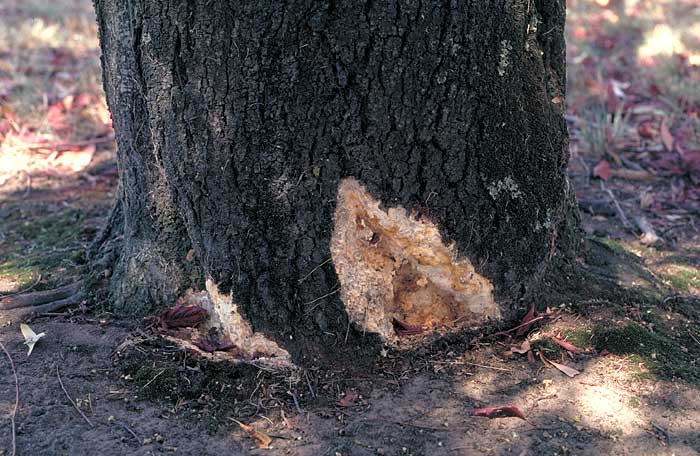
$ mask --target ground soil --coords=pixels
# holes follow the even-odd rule
[[[160,338],[146,320],[125,321],[98,308],[77,307],[61,313],[38,317],[28,323],[36,332],[46,332],[29,357],[17,324],[0,328],[0,339],[17,366],[17,384],[5,356],[0,353],[0,456],[12,455],[10,423],[16,384],[20,393],[16,421],[17,454],[49,455],[116,454],[424,455],[455,454],[534,455],[539,454],[617,454],[700,455],[700,301],[700,234],[697,217],[699,188],[696,171],[659,172],[647,164],[665,149],[660,134],[635,149],[614,146],[628,136],[602,135],[610,150],[603,155],[583,132],[582,110],[572,105],[569,118],[573,141],[570,175],[579,199],[596,202],[597,213],[582,212],[583,226],[591,241],[636,267],[612,273],[610,286],[645,287],[657,298],[632,302],[604,301],[582,295],[577,303],[551,307],[543,324],[516,339],[478,335],[469,342],[437,343],[420,350],[390,350],[370,365],[358,368],[352,359],[325,369],[278,371],[250,363],[233,365],[206,361]],[[71,147],[73,154],[26,148],[20,140],[36,142],[33,128],[16,126],[27,119],[17,116],[12,131],[14,144],[0,150],[0,159],[12,158],[13,167],[0,168],[0,295],[50,288],[74,281],[83,271],[85,259],[82,253],[106,217],[117,184],[112,146],[103,132],[87,137],[95,148]],[[30,44],[0,58],[0,96],[6,102],[0,121],[6,120],[9,105],[19,114],[19,83],[31,88],[81,68],[97,66],[95,42],[90,51],[80,52]],[[601,1],[571,1],[570,75],[583,67],[576,57],[584,53],[618,69],[614,53],[630,54],[609,40],[627,41],[632,15],[598,28],[587,25],[596,15],[610,19],[614,8],[600,8]],[[72,1],[64,12],[45,9],[42,1],[11,2],[0,13],[3,24],[44,40],[61,39],[62,30],[95,35],[94,24],[81,20],[51,30],[52,20],[69,13],[72,21],[89,13],[89,2]],[[605,158],[618,170],[614,157],[643,164],[653,175],[651,179],[595,178],[594,168]],[[475,408],[515,404],[527,419],[471,417]],[[571,379],[536,356],[533,362],[512,351],[528,339],[533,352],[582,372]],[[641,242],[633,219],[643,216],[650,220],[663,241],[650,245]],[[235,419],[272,437],[271,449],[261,449]],[[677,143],[684,127],[698,118],[675,111]],[[595,86],[571,83],[570,99],[591,95]],[[582,350],[574,354],[552,343],[553,334]],[[581,257],[581,263],[599,268],[609,261]],[[660,2],[659,8],[678,8],[691,2]],[[65,102],[50,86],[48,103]],[[633,133],[638,130],[634,116],[624,118]],[[81,145],[85,136],[58,138]],[[3,148],[11,134],[2,129]],[[3,70],[10,61],[12,72]]]
[[[697,389],[682,382],[632,378],[624,357],[582,357],[568,364],[584,371],[574,379],[523,359],[504,359],[497,344],[470,351],[416,356],[409,362],[391,353],[371,375],[346,378],[345,365],[329,376],[310,371],[309,381],[263,375],[267,394],[247,393],[258,380],[251,374],[220,386],[247,391],[227,404],[207,394],[188,400],[144,400],[144,385],[137,386],[114,351],[139,338],[138,331],[113,321],[79,317],[37,319],[32,326],[48,334],[28,359],[16,327],[5,328],[0,337],[16,361],[20,392],[20,407],[17,417],[18,454],[230,454],[359,455],[382,454],[400,455],[465,454],[697,454],[700,449],[700,396]],[[469,416],[469,411],[478,406],[516,404],[527,416],[529,423],[516,418],[489,419]],[[242,420],[273,437],[272,449],[259,449],[231,418]],[[8,410],[15,384],[4,360],[0,391],[3,409]],[[57,368],[67,391],[89,419],[92,427],[79,414],[66,397],[57,378]],[[345,408],[337,402],[347,391],[356,391],[361,396]],[[0,433],[0,449],[10,455],[10,432]],[[145,345],[145,360],[157,359],[152,346]],[[198,368],[189,361],[183,364],[195,373]],[[191,374],[185,370],[178,374],[185,378]],[[163,371],[153,368],[153,377]]]

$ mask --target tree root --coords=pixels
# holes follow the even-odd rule
[[[0,298],[0,324],[5,324],[12,321],[17,321],[25,318],[33,314],[38,314],[55,311],[81,302],[85,296],[83,289],[83,281],[81,280],[65,286],[50,290],[26,293]]]

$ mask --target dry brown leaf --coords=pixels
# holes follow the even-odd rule
[[[535,363],[535,359],[532,351],[528,351],[527,354],[528,363],[533,364]]]
[[[593,176],[598,177],[603,180],[606,181],[610,178],[611,171],[609,163],[605,160],[601,160],[593,169]]]
[[[652,181],[657,177],[645,170],[634,170],[626,168],[619,168],[615,169],[609,169],[609,175],[623,179],[629,180]]]
[[[550,339],[558,345],[568,351],[576,353],[581,352],[582,350],[575,346],[559,338],[554,336],[550,336]]]
[[[516,407],[511,405],[506,406],[490,407],[481,408],[472,410],[470,413],[471,416],[475,416],[486,417],[490,419],[508,417],[516,417],[521,419],[527,421],[523,413]]]
[[[532,325],[528,323],[534,319],[535,307],[534,303],[531,303],[530,309],[527,313],[523,318],[520,323],[521,327],[516,331],[516,336],[521,336],[525,334],[529,330]]]
[[[554,367],[566,375],[570,377],[574,377],[582,372],[577,370],[566,365],[554,362],[548,359],[540,352],[539,354],[540,358],[545,365],[550,365]]]
[[[177,304],[177,305],[164,311],[157,317],[161,327],[165,329],[169,329],[185,327],[195,327],[204,321],[208,316],[208,312],[202,307],[195,305],[189,305]]]
[[[359,394],[355,391],[350,390],[346,392],[343,398],[338,401],[338,405],[342,407],[348,407],[354,405],[359,399]]]
[[[256,443],[259,448],[268,449],[273,441],[271,437],[266,434],[262,432],[257,430],[251,426],[245,424],[237,420],[231,419],[235,422],[240,426],[242,430],[246,432]]]
[[[524,354],[530,351],[531,347],[529,341],[525,340],[520,346],[521,347],[511,347],[511,351],[515,353]]]
[[[660,134],[662,142],[667,151],[672,152],[674,148],[674,138],[670,130],[667,119],[664,119],[661,124],[660,129]]]

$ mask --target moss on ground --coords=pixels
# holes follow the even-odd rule
[[[694,289],[700,289],[700,269],[688,266],[677,266],[673,272],[664,275],[664,279],[668,281],[673,287],[682,292],[688,292]]]
[[[94,231],[87,221],[93,211],[82,208],[66,208],[40,204],[23,206],[19,203],[6,207],[7,216],[3,219],[2,230],[5,236],[5,242],[0,243],[0,280],[15,283],[18,290],[30,285],[41,275],[41,281],[34,289],[39,290],[53,287],[78,273],[80,268],[85,262],[84,248],[94,235]]]
[[[580,328],[564,328],[560,330],[562,339],[581,349],[585,350],[592,347],[592,342],[593,332],[592,328],[586,327],[582,327]]]
[[[592,342],[596,349],[601,350],[605,349],[614,354],[623,355],[630,355],[630,363],[642,363],[649,373],[659,378],[668,379],[679,379],[696,384],[700,384],[700,349],[690,344],[691,340],[682,336],[674,337],[670,335],[651,331],[635,323],[629,323],[623,326],[611,327],[599,325],[594,328]]]

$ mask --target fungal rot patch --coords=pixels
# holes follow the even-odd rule
[[[339,183],[331,247],[332,258],[341,286],[341,297],[351,320],[366,330],[380,334],[386,341],[394,341],[396,337],[393,325],[397,320],[407,325],[432,329],[442,326],[471,326],[492,318],[500,318],[500,313],[493,297],[493,286],[488,279],[478,274],[468,259],[459,258],[454,245],[445,245],[436,225],[429,221],[413,217],[402,207],[384,209],[356,179],[346,178]]]

